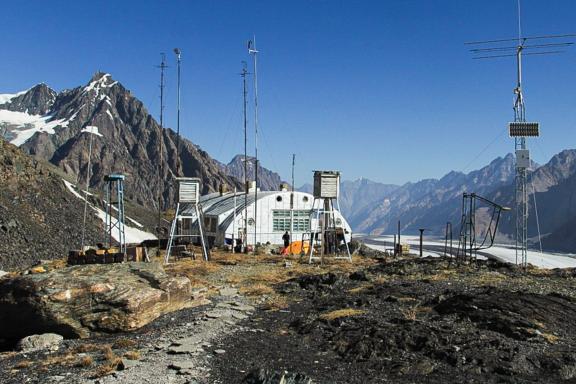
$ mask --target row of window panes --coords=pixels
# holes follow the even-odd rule
[[[283,217],[290,217],[290,210],[274,210],[273,212],[273,216],[274,218]],[[310,211],[308,210],[294,210],[293,213],[293,217],[309,217],[310,215]]]
[[[290,218],[273,218],[273,232],[281,232],[290,231]],[[310,222],[309,218],[299,218],[293,220],[293,230],[297,232],[304,232],[309,230],[310,226]]]

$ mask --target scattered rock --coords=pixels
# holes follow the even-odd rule
[[[195,364],[190,361],[186,360],[184,361],[176,361],[171,363],[168,368],[171,369],[179,371],[182,370],[189,370],[194,368]]]
[[[213,319],[217,319],[221,317],[222,317],[222,312],[213,310],[215,311],[210,311],[205,313],[205,317],[208,318]]]
[[[350,274],[349,277],[351,280],[360,281],[368,281],[370,280],[367,275],[365,271],[357,271]]]
[[[135,360],[123,359],[123,363],[124,369],[125,370],[140,366],[141,364],[141,362],[137,360]]]
[[[242,382],[244,384],[313,384],[312,379],[302,374],[285,372],[281,373],[269,370],[263,369],[258,369],[251,372],[246,376]]]
[[[224,354],[226,351],[223,349],[218,349],[214,350],[214,353],[220,355],[220,354]]]
[[[58,350],[59,347],[64,338],[61,335],[53,333],[44,333],[46,334],[35,335],[31,335],[24,338],[19,341],[17,346],[19,350],[25,352],[29,352],[48,349],[49,350]]]
[[[238,294],[238,290],[237,288],[229,287],[223,287],[225,288],[221,288],[219,292],[221,296],[237,296]]]
[[[30,272],[31,274],[46,273],[46,269],[42,266],[37,266],[32,268],[31,267]]]

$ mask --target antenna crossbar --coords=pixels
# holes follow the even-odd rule
[[[515,57],[518,55],[515,53],[514,54],[498,55],[482,56],[476,57],[471,58],[473,59],[489,59],[507,57]],[[539,55],[558,54],[566,52],[564,51],[547,51],[543,52],[535,52],[523,53],[523,56]]]
[[[569,46],[574,45],[574,42],[564,42],[562,43],[539,44],[533,45],[523,45],[521,49],[542,49],[550,47],[558,47]],[[482,48],[470,49],[470,52],[476,53],[483,52],[501,51],[514,50],[518,49],[518,46],[509,46],[507,47],[498,47]]]
[[[464,42],[465,45],[475,45],[506,42],[517,41],[533,40],[542,39],[563,38],[576,37],[576,34],[562,34],[560,35],[546,35],[540,36],[524,37],[508,39],[501,39],[481,41]]]

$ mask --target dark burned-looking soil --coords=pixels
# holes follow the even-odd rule
[[[482,262],[476,267],[449,268],[446,259],[422,259],[387,262],[350,275],[327,274],[301,277],[275,287],[294,301],[285,311],[264,312],[252,320],[252,327],[264,329],[264,333],[238,332],[221,346],[228,351],[226,359],[216,361],[216,370],[226,383],[240,382],[245,373],[257,368],[303,373],[319,383],[363,383],[382,382],[405,383],[441,383],[452,382],[473,383],[576,382],[576,285],[573,271],[530,272],[524,275],[510,266],[493,262]]]

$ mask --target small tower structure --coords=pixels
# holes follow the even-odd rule
[[[110,249],[114,244],[113,240],[116,239],[119,247],[120,253],[126,253],[125,221],[124,202],[124,184],[125,176],[121,174],[109,174],[104,177],[104,181],[106,182],[106,202],[104,243]],[[113,211],[116,211],[116,218],[114,218]]]
[[[165,256],[165,263],[168,263],[170,258],[173,247],[178,238],[189,238],[200,237],[203,255],[205,260],[209,259],[208,249],[206,245],[204,234],[204,223],[200,201],[200,178],[181,177],[176,179],[178,186],[178,192],[176,209],[174,218],[171,225],[170,235]],[[186,233],[182,225],[184,220],[189,220],[189,224],[195,220],[198,226],[198,234],[191,232]]]
[[[344,228],[335,216],[335,205],[339,212],[340,210],[338,199],[339,195],[340,175],[339,171],[314,171],[314,183],[313,194],[314,198],[311,213],[310,247],[309,248],[309,264],[316,260],[322,260],[325,255],[332,255],[338,259],[345,259],[352,261],[348,245],[346,242],[344,234]],[[343,238],[347,254],[342,254],[339,243]],[[314,255],[315,248],[319,250],[319,255]]]

